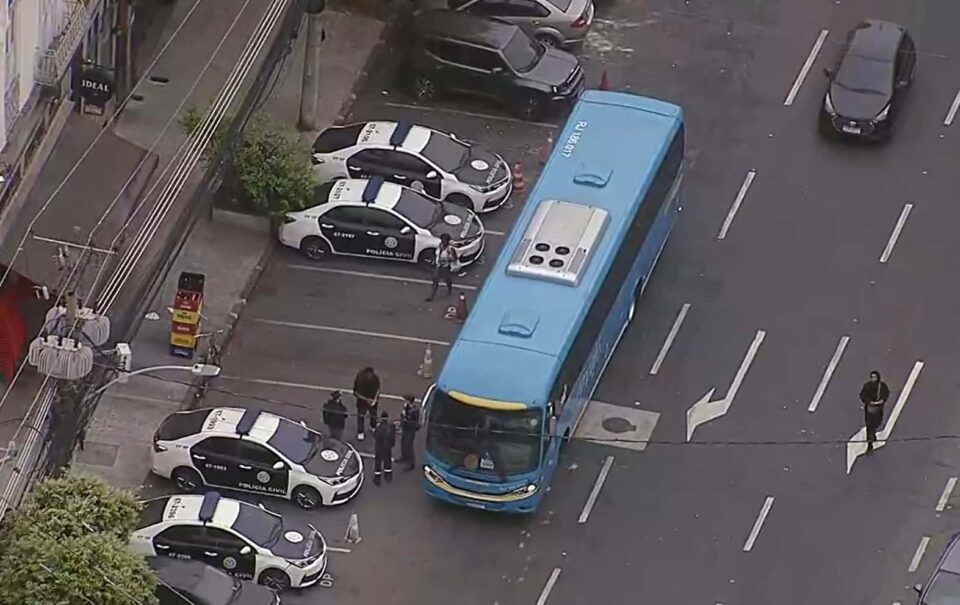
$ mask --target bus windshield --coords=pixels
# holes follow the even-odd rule
[[[428,429],[428,450],[451,467],[503,476],[532,472],[538,468],[540,463],[542,436],[542,410],[516,411],[493,410],[462,404],[438,389],[433,396]]]

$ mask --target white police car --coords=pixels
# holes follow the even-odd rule
[[[207,485],[277,496],[292,500],[305,509],[344,503],[358,493],[363,481],[363,465],[358,452],[350,445],[320,434],[304,425],[267,412],[223,407],[173,413],[162,422],[153,439],[152,472],[174,480],[180,489],[189,492],[203,485]]]
[[[221,569],[238,578],[254,580],[277,591],[310,586],[318,582],[324,574],[327,562],[325,541],[319,532],[309,524],[298,523],[255,505],[223,497],[214,491],[203,495],[177,495],[161,497],[144,502],[139,522],[129,541],[130,550],[145,556],[161,556],[198,560]]]
[[[313,145],[313,165],[315,178],[320,182],[345,177],[359,178],[376,176],[423,191],[431,197],[441,199],[467,207],[479,213],[495,210],[506,202],[512,190],[512,177],[507,163],[498,155],[448,134],[425,127],[402,122],[373,121],[326,129],[318,136]]]
[[[380,177],[369,179],[344,179],[332,181],[317,187],[315,197],[318,205],[303,211],[287,213],[277,235],[282,244],[300,250],[311,259],[318,260],[330,254],[371,257],[420,263],[429,266],[434,262],[441,235],[449,235],[463,265],[469,265],[481,255],[484,249],[483,226],[475,212],[450,203],[434,200],[410,188],[386,182]]]

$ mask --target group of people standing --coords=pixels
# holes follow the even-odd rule
[[[356,404],[357,440],[363,442],[366,438],[367,417],[374,441],[374,485],[380,485],[383,478],[388,482],[392,481],[393,469],[393,450],[396,444],[396,435],[399,429],[401,456],[397,461],[405,463],[407,472],[415,468],[414,441],[421,424],[420,409],[412,395],[405,395],[400,418],[398,424],[391,420],[388,411],[379,412],[379,400],[381,392],[381,380],[372,367],[366,367],[359,371],[354,379],[353,394]],[[323,421],[333,439],[342,439],[349,413],[342,399],[341,391],[334,391],[323,407]]]

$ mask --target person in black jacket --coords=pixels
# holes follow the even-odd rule
[[[338,440],[342,439],[342,435],[344,430],[348,413],[346,408],[341,399],[341,392],[338,390],[332,392],[328,400],[323,407],[323,422],[327,426],[331,437]]]
[[[890,394],[887,384],[881,380],[881,374],[877,371],[872,371],[867,382],[863,386],[860,393],[860,399],[863,405],[867,438],[867,452],[873,451],[876,434],[883,421],[884,406]]]
[[[407,463],[406,471],[410,471],[414,469],[415,465],[414,442],[416,433],[420,427],[420,409],[412,395],[406,395],[404,398],[404,405],[401,412],[401,444],[400,442],[401,456],[399,461]]]
[[[377,425],[377,407],[381,384],[380,379],[372,367],[366,367],[359,371],[355,378],[353,389],[357,407],[357,438],[361,441],[365,439],[365,416],[369,413],[370,428],[375,429]]]
[[[375,485],[380,485],[381,481],[381,476],[384,474],[387,482],[392,481],[392,450],[395,444],[396,434],[396,428],[390,420],[387,412],[382,412],[380,416],[380,420],[374,431],[375,456],[374,463],[374,476],[373,481]]]

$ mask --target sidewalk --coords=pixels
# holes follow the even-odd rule
[[[131,344],[134,368],[162,365],[190,365],[168,354],[169,320],[166,310],[172,301],[180,271],[194,271],[206,274],[203,333],[223,328],[229,330],[273,247],[273,233],[259,232],[228,221],[203,219],[191,234],[151,307],[161,318],[157,321],[144,321]],[[132,489],[139,488],[149,467],[150,445],[154,431],[163,417],[183,407],[189,394],[190,373],[184,372],[158,372],[154,374],[131,377],[128,383],[113,387],[102,396],[88,431],[84,450],[76,452],[74,466],[98,473],[116,485]],[[320,72],[322,89],[318,110],[318,124],[331,124],[341,118],[341,112],[351,100],[354,88],[362,76],[367,60],[380,41],[384,24],[370,18],[327,10],[325,17],[326,38]],[[306,36],[304,26],[290,55],[282,66],[277,86],[263,108],[278,122],[292,126],[297,122]],[[304,133],[303,137],[312,139],[313,133]]]

